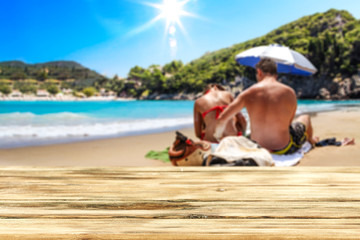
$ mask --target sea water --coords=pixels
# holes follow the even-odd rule
[[[193,126],[193,101],[0,101],[0,148],[9,148],[66,142],[81,141],[102,138],[108,138],[167,131]],[[320,101],[304,100],[298,102],[297,114],[313,112],[330,111],[341,109],[349,109],[351,108],[360,109],[360,100],[346,101]],[[244,111],[245,116],[247,117],[246,111]]]

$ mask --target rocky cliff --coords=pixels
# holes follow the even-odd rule
[[[344,78],[336,77],[332,79],[327,77],[317,78],[310,78],[306,79],[302,78],[301,79],[292,77],[290,80],[288,76],[280,76],[279,81],[292,87],[295,91],[299,99],[331,99],[338,100],[343,99],[360,98],[360,72],[359,74],[355,74],[350,77]]]

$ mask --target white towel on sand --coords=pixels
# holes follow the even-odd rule
[[[294,166],[299,163],[299,161],[303,158],[304,154],[311,150],[312,147],[310,143],[309,142],[305,142],[302,146],[303,147],[293,154],[285,155],[283,155],[271,154],[272,157],[275,163],[275,166],[284,167]]]
[[[222,139],[218,146],[216,147],[215,151],[210,154],[212,155],[226,160],[229,162],[231,162],[242,159],[252,159],[256,162],[258,166],[274,166],[274,163],[268,151],[264,148],[262,148],[257,144],[247,138],[243,136],[229,136]]]
[[[299,150],[293,154],[285,155],[270,154],[273,160],[274,166],[283,167],[287,167],[294,166],[299,163],[302,158],[303,158],[304,154],[311,150],[312,146],[309,142],[305,142]],[[238,148],[239,147],[234,148],[233,146],[234,144],[230,144],[230,148],[225,142],[233,143],[234,139],[236,140],[240,137],[226,137],[230,138],[222,144],[222,148],[219,148],[219,144],[211,144],[212,150],[212,154],[223,158],[228,160],[241,159],[244,155],[244,151]],[[235,146],[236,145],[241,147],[244,144],[240,144],[235,142]],[[266,166],[271,166],[271,164],[263,164]]]

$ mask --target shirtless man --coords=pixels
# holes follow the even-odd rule
[[[296,152],[307,139],[312,144],[316,144],[316,139],[313,138],[313,129],[311,124],[309,115],[302,115],[294,120],[297,105],[297,101],[295,93],[293,89],[277,81],[277,67],[275,62],[270,59],[262,59],[256,66],[256,77],[258,82],[254,85],[241,93],[237,97],[220,115],[218,119],[214,136],[218,140],[224,137],[223,131],[227,121],[244,107],[247,109],[250,118],[251,138],[261,146],[267,149],[272,153],[277,154],[290,154]]]
[[[212,142],[217,142],[213,135],[214,135],[216,120],[219,115],[234,99],[230,92],[225,91],[223,87],[217,84],[210,84],[204,91],[204,95],[196,100],[194,106],[194,123],[195,133],[198,138]],[[223,135],[226,136],[237,136],[245,133],[246,127],[246,121],[243,115],[239,112],[235,114],[234,113],[234,117],[229,117],[228,120],[224,121],[225,125]]]

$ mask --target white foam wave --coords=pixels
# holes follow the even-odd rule
[[[124,136],[138,133],[158,131],[167,130],[179,127],[191,126],[193,124],[191,116],[190,118],[166,119],[128,120],[108,122],[101,122],[93,123],[89,122],[80,124],[62,125],[47,124],[47,125],[32,124],[26,125],[14,125],[0,126],[0,148],[5,148],[17,146],[36,145],[39,143],[66,142],[66,141],[81,140],[113,136]]]
[[[79,114],[67,112],[50,114],[39,115],[28,112],[22,113],[17,112],[13,113],[5,114],[0,114],[0,125],[5,126],[12,126],[17,125],[15,126],[38,125],[69,125],[80,124],[83,122],[92,122],[96,121],[95,119],[82,114]]]
[[[320,104],[312,105],[298,105],[297,112],[296,112],[298,115],[306,113],[315,112],[333,111],[337,109],[341,109],[342,107],[342,106],[337,104],[323,103],[318,103]]]

